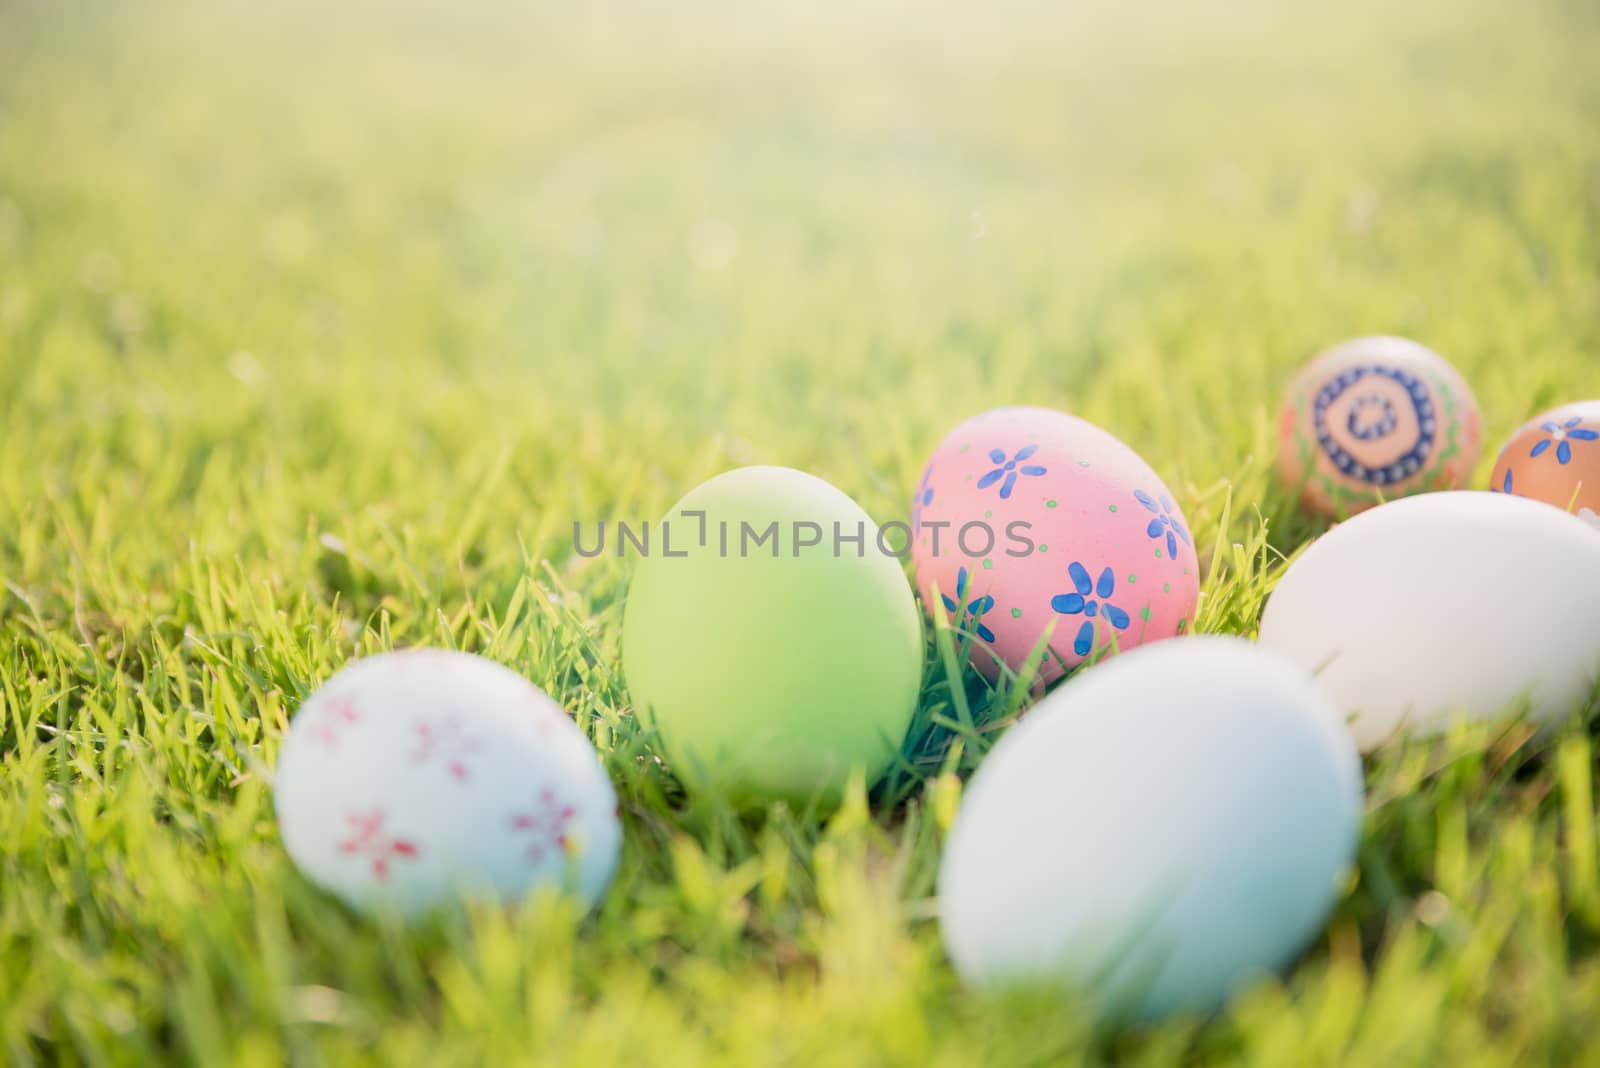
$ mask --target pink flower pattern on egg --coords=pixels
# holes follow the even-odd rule
[[[999,677],[1001,664],[1018,671],[1049,625],[1055,627],[1040,677],[1046,683],[1107,648],[1125,649],[1182,633],[1192,621],[1199,594],[1199,568],[1190,529],[1168,488],[1143,459],[1111,434],[1075,416],[1045,408],[1011,406],[978,415],[954,428],[932,453],[913,500],[913,563],[924,606],[974,641],[973,663],[990,679]]]

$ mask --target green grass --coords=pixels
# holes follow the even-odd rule
[[[1059,996],[994,998],[961,990],[938,945],[934,877],[940,839],[991,730],[949,732],[960,705],[993,724],[1011,709],[931,649],[911,773],[822,822],[778,807],[755,820],[677,793],[633,718],[618,659],[625,563],[571,553],[573,519],[652,518],[699,480],[737,463],[780,462],[828,477],[883,521],[903,514],[926,452],[958,418],[1004,402],[1065,406],[1139,448],[1180,496],[1208,567],[1200,629],[1250,634],[1281,562],[1314,534],[1270,479],[1272,412],[1292,369],[1330,341],[1380,330],[1416,336],[1456,361],[1477,388],[1492,442],[1545,405],[1600,394],[1600,13],[1581,0],[1207,6],[975,5],[939,12],[908,4],[425,7],[9,3],[0,17],[0,1061],[31,1062],[1025,1065],[1048,1062],[1503,1065],[1600,1061],[1600,902],[1592,730],[1536,741],[1510,726],[1372,759],[1359,874],[1321,939],[1290,974],[1239,997],[1218,1017],[1108,1033]],[[471,649],[517,668],[571,709],[600,745],[623,800],[627,846],[605,907],[582,922],[550,904],[456,915],[411,932],[354,917],[294,873],[275,835],[269,777],[298,701],[352,656],[422,642]]]

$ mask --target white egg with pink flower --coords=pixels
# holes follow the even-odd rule
[[[275,777],[275,805],[284,846],[308,879],[362,910],[389,909],[408,916],[462,898],[514,900],[547,886],[570,893],[587,906],[599,900],[615,871],[621,839],[615,794],[588,738],[553,700],[517,673],[479,656],[446,650],[417,649],[363,658],[334,675],[301,706],[280,751]]]

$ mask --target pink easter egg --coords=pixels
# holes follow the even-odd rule
[[[1052,622],[1051,653],[1040,667],[1040,680],[1048,683],[1104,649],[1123,650],[1179,634],[1192,624],[1199,593],[1199,569],[1191,531],[1166,485],[1132,449],[1099,427],[1066,413],[1037,407],[1004,407],[975,416],[953,429],[933,452],[912,502],[912,555],[918,587],[930,616],[941,612],[960,636],[974,639],[973,663],[991,680],[1000,677],[1000,663],[1017,671]]]

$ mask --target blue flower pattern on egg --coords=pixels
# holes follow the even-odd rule
[[[1147,535],[1152,539],[1165,539],[1169,559],[1177,559],[1177,543],[1180,538],[1185,545],[1191,545],[1192,541],[1171,498],[1163,494],[1159,500],[1143,490],[1134,490],[1134,496],[1153,516],[1147,527]]]
[[[986,642],[993,642],[995,637],[991,629],[982,622],[982,616],[994,608],[995,600],[993,596],[985,595],[971,601],[966,608],[966,614],[972,621],[977,637]],[[959,612],[967,593],[969,576],[966,567],[958,569],[957,581],[954,599],[941,593],[941,599],[948,611]]]
[[[1501,487],[1491,487],[1491,492],[1502,492],[1509,495],[1514,495],[1513,486],[1513,471],[1508,467],[1504,475],[1503,483]]]
[[[1560,424],[1551,421],[1541,424],[1541,428],[1549,436],[1535,444],[1529,454],[1531,458],[1538,458],[1554,448],[1558,463],[1564,466],[1570,462],[1572,455],[1572,441],[1584,441],[1591,442],[1600,437],[1600,432],[1590,429],[1580,427],[1582,417],[1574,417]]]
[[[1051,601],[1052,610],[1063,615],[1082,615],[1084,620],[1075,637],[1073,651],[1080,656],[1087,656],[1093,646],[1095,633],[1095,619],[1102,615],[1116,630],[1127,630],[1132,618],[1126,611],[1110,602],[1109,598],[1115,595],[1116,575],[1110,567],[1103,568],[1097,582],[1092,580],[1089,570],[1079,561],[1069,564],[1068,572],[1076,591],[1057,595]]]
[[[930,484],[933,472],[933,467],[930,463],[924,471],[913,500],[912,519],[913,536],[920,534],[920,523],[922,512],[932,501],[934,497],[934,490]]]
[[[1032,457],[1038,448],[1037,444],[1030,444],[1018,450],[1010,459],[1002,449],[992,449],[987,456],[995,467],[979,479],[976,485],[978,489],[986,489],[997,482],[1001,483],[999,496],[1002,500],[1010,498],[1019,476],[1038,477],[1047,474],[1047,468],[1041,465],[1027,465],[1023,462]]]

